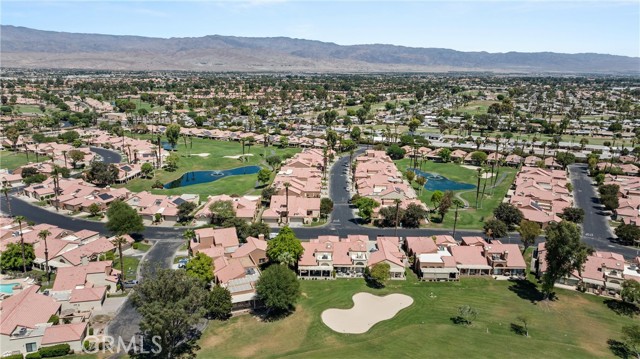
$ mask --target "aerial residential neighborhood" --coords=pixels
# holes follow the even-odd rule
[[[220,1],[190,2],[3,2],[0,41],[0,348],[0,359],[81,358],[514,358],[640,358],[640,23],[637,2],[492,2],[380,2]]]

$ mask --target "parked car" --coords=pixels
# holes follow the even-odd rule
[[[187,263],[188,263],[188,259],[184,258],[178,261],[178,268],[185,268]]]
[[[123,284],[124,288],[128,288],[127,289],[135,287],[140,282],[137,280],[127,280],[129,281],[124,281]]]

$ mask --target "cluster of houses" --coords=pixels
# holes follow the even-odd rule
[[[609,296],[617,296],[620,294],[622,282],[626,280],[631,280],[640,281],[640,257],[636,257],[629,261],[626,260],[623,255],[613,252],[601,251],[597,251],[589,255],[585,263],[584,267],[580,272],[576,271],[565,277],[560,279],[557,284],[568,286],[572,288],[580,289],[593,294]],[[538,244],[533,256],[531,263],[531,270],[538,277],[542,277],[547,270],[546,253],[545,242]]]
[[[59,210],[69,213],[76,213],[83,212],[90,213],[92,205],[96,204],[100,211],[105,211],[112,202],[120,200],[125,202],[138,211],[143,220],[154,223],[163,221],[168,223],[177,222],[180,204],[188,201],[199,205],[199,196],[193,194],[171,195],[156,195],[145,191],[138,193],[134,193],[124,188],[104,187],[98,187],[81,179],[69,179],[59,178],[57,186],[53,178],[49,178],[41,183],[36,183],[23,188],[21,194],[25,197],[36,201],[47,202]]]
[[[451,235],[440,235],[429,237],[406,237],[404,240],[398,237],[378,237],[376,241],[370,241],[366,235],[350,235],[345,238],[334,236],[324,236],[302,243],[304,252],[298,263],[298,276],[302,279],[362,278],[366,268],[370,268],[378,263],[385,263],[390,265],[390,279],[405,279],[405,268],[411,267],[422,281],[452,281],[459,280],[460,276],[477,276],[488,275],[523,278],[526,270],[525,261],[517,244],[505,244],[495,240],[489,243],[480,237],[463,237],[460,244]]]
[[[537,167],[523,166],[518,173],[514,183],[512,189],[508,191],[508,201],[522,212],[524,219],[537,223],[544,229],[549,223],[561,221],[560,215],[565,208],[573,206],[574,202],[572,192],[570,189],[568,176],[566,170],[550,169],[545,169]]]
[[[403,174],[399,171],[390,157],[384,151],[368,150],[362,155],[357,157],[355,163],[355,168],[353,172],[353,180],[355,184],[356,190],[359,196],[373,199],[379,203],[380,207],[376,208],[374,213],[373,218],[377,218],[380,208],[390,206],[396,206],[396,200],[400,201],[399,207],[406,209],[409,204],[416,204],[421,206],[426,209],[425,205],[418,199],[415,191],[409,183],[403,178]]]
[[[267,262],[266,252],[267,248],[267,242],[262,234],[257,238],[248,236],[245,243],[240,244],[235,227],[228,228],[205,228],[195,230],[195,237],[190,245],[190,249],[193,254],[202,253],[213,259],[214,269],[214,282],[230,291],[234,310],[239,310],[245,308],[255,308],[257,300],[255,286],[260,276],[260,266]]]
[[[619,206],[615,211],[615,215],[617,220],[625,224],[633,224],[640,227],[640,177],[636,176],[606,174],[604,184],[613,184],[619,186],[618,199]]]
[[[262,212],[262,220],[269,225],[287,224],[293,226],[298,226],[304,224],[309,224],[320,217],[320,208],[321,196],[325,194],[326,188],[326,172],[329,165],[328,160],[329,153],[325,154],[323,150],[312,148],[298,153],[286,161],[279,169],[272,184],[275,192],[271,198],[269,207]]]
[[[2,318],[0,325],[0,346],[2,356],[17,353],[25,354],[37,351],[40,347],[66,343],[76,352],[81,351],[83,342],[88,333],[90,319],[96,312],[101,311],[108,293],[115,293],[121,272],[113,268],[112,260],[105,260],[107,254],[116,252],[116,248],[109,238],[100,235],[96,232],[85,230],[75,232],[66,230],[47,224],[29,225],[23,224],[22,229],[9,218],[0,218],[0,250],[5,250],[8,244],[24,242],[33,245],[35,254],[34,267],[45,270],[47,257],[50,271],[56,274],[51,288],[44,290],[31,279],[3,279],[2,284],[11,287],[11,294],[3,293],[0,302],[0,311]],[[130,236],[124,236],[127,243],[123,248],[127,248],[134,242]],[[45,230],[49,232],[45,241],[39,234]]]

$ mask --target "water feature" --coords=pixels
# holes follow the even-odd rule
[[[246,166],[227,170],[219,170],[197,171],[187,172],[177,179],[164,185],[164,189],[169,189],[183,187],[197,184],[213,182],[222,178],[239,175],[257,174],[260,171],[261,167],[257,166]]]
[[[468,190],[476,188],[476,186],[472,184],[460,182],[452,181],[445,177],[438,174],[434,174],[422,171],[418,169],[412,169],[416,174],[423,177],[427,179],[427,183],[425,184],[424,188],[429,191],[434,191],[438,190],[443,192],[449,190],[453,191],[462,190]]]
[[[14,287],[20,283],[7,283],[5,284],[0,284],[0,293],[7,294],[13,294],[13,287]]]
[[[162,141],[161,144],[164,150],[169,151],[173,151],[177,150],[177,144],[174,146],[173,146],[169,143],[166,141]]]

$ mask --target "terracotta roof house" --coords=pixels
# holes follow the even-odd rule
[[[345,278],[362,277],[365,268],[369,265],[368,238],[357,236],[350,236],[342,239],[336,236],[322,236],[307,242],[302,243],[304,250],[303,254],[298,263],[298,276],[302,279],[326,279]]]
[[[225,253],[233,253],[239,248],[239,241],[235,227],[228,228],[220,228],[216,229],[212,228],[195,229],[196,238],[195,240],[196,244],[192,245],[192,249],[196,254],[199,250],[213,247],[219,247],[223,248]]]
[[[260,198],[257,196],[253,196],[233,197],[226,195],[219,195],[217,196],[209,196],[207,201],[201,209],[196,212],[195,217],[196,221],[201,224],[208,224],[211,220],[212,214],[209,208],[214,203],[218,201],[231,201],[233,205],[237,217],[249,221],[254,221]]]
[[[12,296],[0,301],[0,312],[2,319],[0,322],[0,346],[3,353],[20,353],[25,354],[37,351],[42,344],[42,340],[46,330],[51,324],[47,323],[49,319],[52,315],[59,315],[61,311],[61,304],[57,302],[54,298],[38,293],[39,286],[34,285]]]
[[[378,237],[376,244],[377,250],[370,254],[369,261],[369,268],[378,263],[386,263],[390,265],[390,279],[405,279],[405,272],[408,261],[406,256],[402,250],[401,250],[398,237]]]
[[[454,259],[460,275],[487,275],[491,274],[492,267],[487,263],[487,259],[483,256],[484,246],[464,246],[455,246],[449,248]]]
[[[66,343],[70,345],[70,349],[77,353],[82,352],[84,339],[87,335],[87,330],[88,322],[81,322],[79,323],[61,324],[49,327],[46,328],[41,342],[41,346],[49,346]]]

